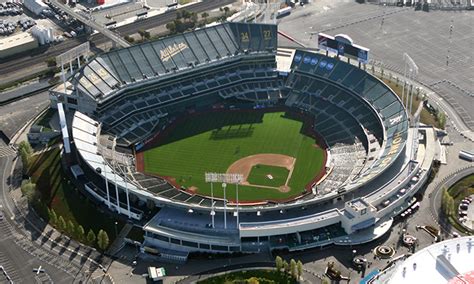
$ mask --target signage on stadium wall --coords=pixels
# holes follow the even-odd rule
[[[334,37],[323,33],[318,33],[318,48],[330,52],[335,53],[341,56],[344,56],[350,58],[355,59],[362,63],[368,63],[369,57],[369,49],[358,45],[354,44],[352,39],[348,36],[344,34],[340,34],[335,36]]]
[[[168,46],[161,50],[160,51],[160,59],[165,62],[169,60],[177,54],[182,51],[188,48],[188,45],[184,43],[175,44],[177,43],[174,44],[169,46]]]

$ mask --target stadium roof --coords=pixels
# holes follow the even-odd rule
[[[470,236],[457,238],[434,244],[419,251],[415,254],[396,266],[393,273],[390,277],[389,283],[428,283],[432,284],[443,283],[473,283],[474,279],[474,237]]]
[[[243,23],[226,23],[168,37],[155,41],[142,43],[134,46],[101,54],[92,60],[74,75],[74,83],[80,91],[96,99],[104,98],[120,89],[125,85],[158,77],[181,70],[239,55],[243,53],[276,51],[277,45],[277,30],[276,25]]]

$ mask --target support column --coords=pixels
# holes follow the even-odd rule
[[[118,213],[120,213],[120,208],[119,197],[118,188],[116,176],[115,169],[114,170],[114,180],[115,184],[116,198],[116,204]]]
[[[125,180],[126,197],[127,206],[128,216],[129,220],[131,217],[131,213],[129,197],[129,193],[127,179],[125,175],[124,181]],[[126,173],[124,174],[126,175]]]
[[[64,65],[62,61],[61,64],[61,75],[64,87],[65,93],[66,91],[66,81],[65,74]]]
[[[70,68],[70,74],[72,75],[73,74],[73,70],[72,61],[69,62]]]
[[[81,66],[80,65],[80,57],[77,57],[78,70]]]
[[[104,173],[106,185],[107,202],[107,205],[110,210],[111,205],[110,202],[110,197],[108,181],[106,171],[106,166],[105,159],[103,164],[104,166]]]

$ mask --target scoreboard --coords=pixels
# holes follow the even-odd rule
[[[369,57],[369,49],[358,45],[353,44],[352,39],[346,35],[336,35],[335,37],[322,33],[318,33],[318,48],[324,50],[332,52],[337,54],[340,56],[344,56],[350,58],[355,59],[363,63],[368,63]]]

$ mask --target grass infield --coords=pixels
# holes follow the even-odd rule
[[[283,167],[272,166],[266,165],[254,165],[247,179],[248,182],[253,185],[261,185],[265,186],[278,187],[284,185],[286,181],[289,174],[289,170]],[[269,178],[268,175],[271,175],[272,178]]]
[[[269,153],[287,155],[296,159],[294,169],[288,185],[291,189],[287,192],[281,192],[276,189],[239,186],[239,201],[283,200],[292,198],[301,194],[308,183],[324,169],[325,151],[317,145],[314,138],[303,133],[303,122],[292,113],[284,112],[275,112],[253,111],[241,111],[212,112],[192,115],[177,123],[159,137],[156,147],[143,152],[144,172],[174,178],[178,184],[187,187],[197,187],[197,193],[210,196],[210,185],[205,183],[204,172],[226,172],[228,168],[233,162],[250,155]],[[227,198],[235,201],[235,191],[234,186],[227,186]],[[214,185],[214,196],[223,198],[223,192],[220,185]]]

